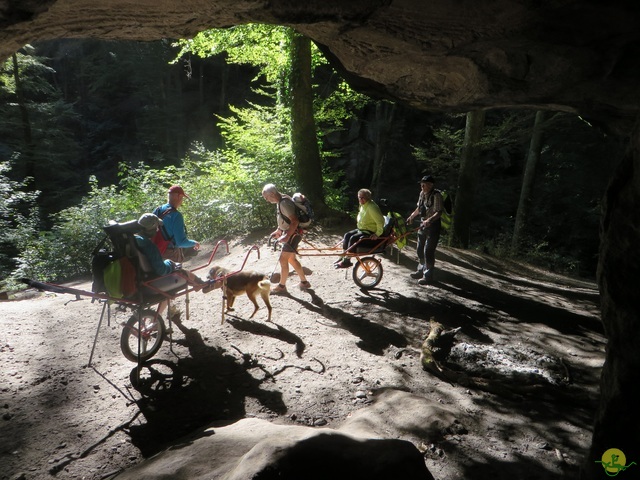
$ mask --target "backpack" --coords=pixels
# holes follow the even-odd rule
[[[103,246],[108,238],[105,236],[101,242],[96,247],[92,253],[91,269],[92,275],[92,292],[97,293],[106,293],[106,287],[104,279],[104,272],[108,265],[116,259],[114,252],[107,251]]]
[[[384,207],[389,209],[385,219],[384,228],[381,237],[389,237],[393,235],[394,239],[393,243],[400,251],[407,243],[407,227],[405,219],[400,213],[392,211],[386,198],[382,198],[378,201],[379,207]]]
[[[392,220],[392,231],[396,237],[395,246],[400,250],[406,246],[407,242],[407,235],[406,237],[407,229],[406,222],[403,216],[399,213],[390,211],[388,215]]]
[[[105,293],[114,298],[126,298],[131,297],[137,293],[137,274],[136,267],[131,259],[131,250],[135,244],[134,235],[140,228],[136,220],[121,224],[113,223],[103,228],[107,234],[92,251],[92,293]],[[107,248],[107,239],[110,243],[112,248]]]
[[[442,228],[448,230],[451,226],[453,220],[454,214],[454,205],[453,198],[451,194],[445,190],[441,190],[435,189],[433,193],[438,193],[441,195],[443,203],[443,208],[440,219]],[[426,203],[421,202],[420,207],[420,216],[424,216],[426,211],[428,207]]]
[[[454,213],[454,204],[453,199],[451,194],[444,190],[438,192],[442,195],[443,203],[443,210],[441,213],[441,224],[443,229],[447,230],[450,228],[453,221]]]
[[[281,195],[285,198],[292,200],[295,206],[295,213],[298,218],[300,228],[308,228],[312,223],[315,217],[310,201],[301,193],[297,192],[291,197],[285,195]],[[278,208],[282,217],[287,223],[291,223],[288,217],[285,217],[278,205]]]
[[[111,297],[116,298],[128,298],[137,292],[136,279],[136,271],[131,261],[128,257],[120,257],[107,264],[104,270],[103,276],[106,293]]]
[[[162,225],[151,240],[157,246],[162,256],[164,254],[170,244],[173,243],[173,237],[170,237],[164,225]],[[173,207],[167,208],[164,212],[160,213],[160,205],[153,212],[158,218],[162,219],[166,216],[174,211]]]

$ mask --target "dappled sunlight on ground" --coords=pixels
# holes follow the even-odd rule
[[[300,425],[340,427],[353,413],[372,404],[378,392],[393,388],[405,390],[456,412],[464,429],[428,438],[390,426],[389,433],[424,446],[425,462],[436,478],[553,478],[575,470],[589,443],[605,341],[599,317],[597,288],[593,283],[566,278],[511,262],[503,262],[472,252],[439,248],[436,282],[425,288],[409,277],[417,262],[412,247],[380,257],[384,272],[378,287],[363,291],[353,282],[350,269],[335,270],[335,255],[301,257],[312,286],[310,291],[297,290],[298,276],[290,276],[287,295],[271,295],[273,322],[267,324],[264,306],[249,320],[253,307],[245,295],[236,299],[236,310],[223,316],[220,290],[189,295],[189,319],[184,296],[176,302],[183,312],[180,323],[173,323],[173,344],[165,343],[138,381],[133,364],[119,353],[120,326],[132,313],[112,311],[111,318],[97,330],[102,305],[68,295],[46,294],[0,303],[0,360],[0,406],[4,415],[0,428],[0,463],[6,466],[7,478],[24,471],[26,478],[76,478],[97,479],[149,456],[181,437],[213,421],[230,423],[247,416]],[[517,395],[505,398],[498,394],[448,383],[422,370],[419,353],[432,317],[448,329],[460,327],[450,365],[468,375],[481,375],[489,384],[521,387]],[[213,262],[232,268],[256,269],[269,275],[276,270],[279,252],[266,246],[266,232],[241,240],[230,240],[230,255],[217,255]],[[309,233],[312,242],[333,246],[341,238],[336,232]],[[213,247],[209,245],[191,262],[191,268],[205,264]],[[87,367],[93,340],[97,338],[92,368]],[[260,248],[260,255],[245,255],[254,244]],[[526,394],[525,387],[543,388],[539,394]],[[90,289],[89,283],[80,281],[75,286]]]

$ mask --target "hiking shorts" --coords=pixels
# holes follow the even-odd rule
[[[291,236],[287,242],[283,244],[282,251],[285,252],[290,252],[297,253],[297,249],[299,244],[300,244],[301,239],[301,235],[297,232],[292,235]]]

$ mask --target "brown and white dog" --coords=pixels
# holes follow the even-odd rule
[[[268,310],[268,316],[267,321],[270,322],[272,310],[269,297],[270,293],[271,283],[265,274],[254,271],[242,271],[229,275],[230,271],[220,266],[214,266],[210,270],[207,276],[208,280],[214,280],[221,278],[220,282],[215,282],[212,289],[222,288],[223,284],[222,277],[226,276],[226,285],[227,311],[233,311],[234,302],[236,297],[246,293],[253,304],[255,308],[250,318],[253,317],[259,308],[256,298],[259,294],[262,298]]]

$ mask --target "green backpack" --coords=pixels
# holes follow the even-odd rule
[[[453,199],[451,194],[444,190],[441,190],[440,193],[442,197],[443,203],[443,210],[441,213],[441,225],[446,231],[450,228],[452,224],[454,215],[454,204]]]
[[[406,246],[408,236],[404,235],[407,233],[407,228],[405,220],[401,214],[397,212],[389,212],[389,216],[393,219],[393,231],[397,239],[395,243],[396,247],[400,250]]]

